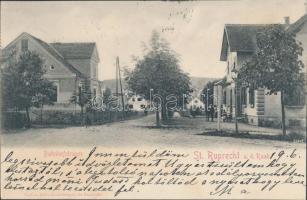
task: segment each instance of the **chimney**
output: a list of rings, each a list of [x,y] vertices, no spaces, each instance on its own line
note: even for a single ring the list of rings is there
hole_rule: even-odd
[[[286,26],[289,26],[290,24],[290,18],[291,17],[288,16],[284,17],[284,22]]]

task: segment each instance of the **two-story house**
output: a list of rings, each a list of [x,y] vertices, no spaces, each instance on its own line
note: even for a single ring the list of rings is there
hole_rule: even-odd
[[[236,70],[237,71],[241,68],[242,64],[248,60],[256,50],[257,46],[256,41],[256,34],[262,30],[267,26],[273,24],[226,24],[224,28],[223,38],[221,51],[220,60],[227,62],[226,71],[226,84],[221,95],[223,107],[234,116],[237,110],[237,116],[247,115],[248,123],[256,125],[260,125],[264,123],[275,124],[273,123],[279,124],[281,117],[281,102],[280,93],[269,95],[267,95],[267,90],[264,88],[237,88],[236,97],[234,92],[235,86],[235,82],[232,76],[232,71]],[[304,103],[304,99],[299,96],[296,97],[296,104],[286,106],[286,125],[296,125],[305,126],[306,107]],[[305,49],[307,48],[307,32],[306,15],[291,25],[287,16],[285,19],[285,28],[289,31],[295,33],[297,40],[301,42],[304,49],[302,59],[305,65],[307,64],[307,53]],[[235,102],[237,102],[237,109],[235,109]]]
[[[43,59],[46,72],[45,77],[54,83],[56,94],[54,98],[55,104],[54,109],[66,109],[77,108],[69,102],[72,94],[77,93],[82,84],[86,82],[89,83],[91,92],[94,95],[101,95],[101,83],[98,79],[98,65],[100,60],[98,53],[96,43],[48,43],[29,34],[24,32],[6,46],[2,52],[2,58],[4,61],[10,56],[15,56],[18,58],[21,52],[29,50],[35,52]]]

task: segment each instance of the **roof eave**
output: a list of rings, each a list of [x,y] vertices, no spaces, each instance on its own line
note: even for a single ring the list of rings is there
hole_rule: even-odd
[[[227,61],[227,52],[229,44],[227,35],[226,31],[226,27],[224,27],[224,31],[223,35],[222,44],[220,56],[220,61]]]

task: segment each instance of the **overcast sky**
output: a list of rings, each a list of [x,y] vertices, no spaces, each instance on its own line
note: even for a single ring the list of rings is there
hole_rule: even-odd
[[[207,77],[223,77],[225,70],[225,63],[219,61],[224,23],[283,23],[283,16],[290,16],[290,21],[294,22],[305,13],[304,0],[236,0],[234,1],[209,1],[177,2],[160,2],[156,1],[150,2],[102,2],[97,1],[89,2],[1,2],[1,46],[4,47],[11,41],[23,32],[27,32],[47,42],[96,42],[101,61],[99,65],[99,76],[101,80],[115,78],[115,57],[119,56],[121,66],[128,66],[133,69],[132,55],[142,56],[142,42],[147,43],[153,30],[159,31],[164,38],[170,42],[172,48],[180,55],[182,69],[192,76]]]

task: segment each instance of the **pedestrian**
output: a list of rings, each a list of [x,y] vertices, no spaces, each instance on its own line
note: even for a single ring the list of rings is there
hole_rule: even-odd
[[[217,107],[218,106],[214,105],[214,112],[215,110],[214,114],[214,118],[217,118],[217,113],[218,115],[217,111]]]

